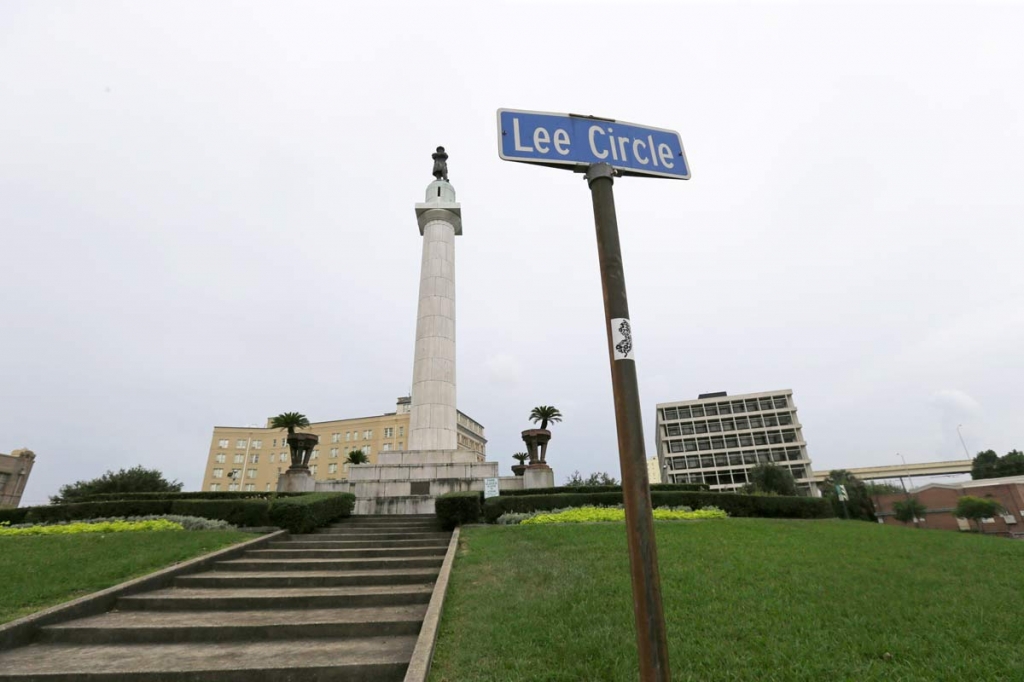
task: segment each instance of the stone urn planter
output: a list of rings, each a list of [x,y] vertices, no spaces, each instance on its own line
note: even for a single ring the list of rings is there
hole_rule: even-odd
[[[529,429],[522,432],[522,438],[527,447],[531,467],[540,466],[547,467],[546,460],[546,449],[551,437],[551,432],[546,429]]]
[[[296,433],[287,435],[287,441],[290,451],[291,465],[289,470],[300,469],[308,470],[308,466],[312,451],[319,441],[319,437],[315,434],[303,433]]]
[[[513,465],[511,468],[515,476],[523,476],[527,468],[526,464],[519,464],[517,465]]]

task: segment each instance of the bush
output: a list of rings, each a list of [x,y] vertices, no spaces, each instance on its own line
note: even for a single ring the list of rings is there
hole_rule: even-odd
[[[142,531],[179,531],[184,529],[181,524],[162,519],[145,521],[112,521],[88,523],[81,522],[69,524],[32,526],[21,528],[8,528],[0,527],[0,537],[15,536],[58,535],[88,533],[108,533]]]
[[[79,501],[111,501],[134,500],[177,500],[200,499],[218,500],[251,499],[269,500],[280,497],[299,496],[309,493],[279,493],[271,491],[192,491],[190,492],[142,492],[108,493],[83,496]]]
[[[653,491],[652,502],[655,507],[672,507],[687,506],[696,509],[714,506],[735,517],[800,518],[831,518],[834,514],[829,502],[822,498],[745,495],[741,494],[698,491]],[[615,506],[623,503],[622,492],[600,492],[596,493],[571,493],[543,495],[500,496],[487,499],[482,510],[486,522],[493,523],[504,513],[512,512],[516,513],[592,505],[597,506]]]
[[[130,469],[122,469],[117,472],[108,471],[101,477],[87,481],[80,481],[62,486],[57,495],[50,498],[51,504],[64,504],[82,501],[83,497],[96,494],[138,492],[179,492],[183,484],[179,482],[168,482],[160,471],[137,466]]]
[[[547,495],[551,494],[574,493],[614,492],[621,493],[622,489],[621,485],[614,485],[610,486],[562,486],[556,487],[501,491],[500,496]],[[654,484],[650,486],[652,491],[705,491],[709,489],[709,485],[702,483],[679,483],[675,484]]]
[[[20,524],[24,522],[25,518],[29,511],[30,507],[23,507],[19,508],[0,508],[0,523]]]
[[[567,523],[616,522],[625,521],[625,509],[619,508],[586,506],[565,510],[555,513],[542,513],[520,521],[524,525]],[[675,510],[664,508],[657,508],[653,510],[654,520],[687,520],[724,519],[728,517],[724,511],[714,508],[708,508],[694,511],[688,510]]]
[[[89,518],[88,523],[117,522],[135,522],[165,520],[174,523],[180,524],[187,531],[204,530],[235,530],[234,526],[223,520],[217,519],[209,519],[195,516],[169,515],[157,515],[122,517]]]
[[[29,523],[47,523],[64,522],[106,517],[123,517],[167,514],[171,512],[171,500],[127,500],[125,501],[97,502],[87,502],[59,505],[30,507],[23,521]]]
[[[435,501],[435,513],[445,530],[450,530],[459,525],[479,522],[482,510],[483,493],[479,491],[458,491],[439,496]]]
[[[349,516],[354,506],[355,496],[349,493],[309,493],[301,496],[276,498],[270,505],[269,514],[271,524],[285,529],[293,533],[307,533],[324,526],[340,518]]]
[[[269,511],[270,503],[265,500],[217,500],[188,499],[167,501],[170,505],[169,513],[185,516],[196,516],[208,519],[219,519],[236,526],[243,526],[256,527],[273,525],[270,520]]]

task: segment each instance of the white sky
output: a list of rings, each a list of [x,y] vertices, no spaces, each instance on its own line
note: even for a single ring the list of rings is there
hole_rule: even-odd
[[[430,151],[445,144],[466,227],[457,244],[459,407],[486,426],[490,455],[507,475],[531,406],[554,403],[565,414],[548,451],[559,482],[573,470],[619,472],[590,196],[581,175],[498,160],[494,112],[501,107],[591,114],[680,130],[694,176],[689,182],[626,178],[615,183],[649,455],[653,455],[655,404],[717,390],[738,393],[792,387],[815,469],[845,467],[962,457],[955,429],[960,422],[970,450],[1024,448],[1022,222],[1024,215],[1024,6],[966,4],[478,3],[200,2],[46,2],[3,0],[0,17],[0,451],[29,446],[39,457],[23,503],[40,503],[63,483],[142,463],[198,487],[213,425],[263,424],[268,415],[297,409],[316,421],[384,413],[410,386],[420,245],[413,209],[431,178]]]

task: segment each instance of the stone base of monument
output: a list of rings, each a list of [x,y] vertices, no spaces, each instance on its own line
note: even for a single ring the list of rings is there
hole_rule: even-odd
[[[484,489],[484,479],[498,476],[498,462],[484,462],[478,453],[460,450],[432,450],[428,451],[391,451],[379,453],[377,464],[353,465],[349,467],[347,482],[320,482],[316,489],[352,492],[356,497],[354,515],[394,514],[434,514],[434,498],[449,492]]]
[[[553,470],[545,464],[541,463],[537,463],[527,466],[523,476],[523,489],[547,488],[555,487]]]
[[[308,469],[302,468],[290,468],[278,477],[277,492],[314,492],[316,484],[312,474]]]

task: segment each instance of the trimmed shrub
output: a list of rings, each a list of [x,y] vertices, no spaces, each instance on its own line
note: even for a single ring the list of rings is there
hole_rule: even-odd
[[[181,524],[162,519],[145,521],[112,521],[88,523],[83,522],[55,525],[41,525],[18,528],[6,528],[0,527],[0,536],[21,536],[62,535],[88,533],[108,533],[146,531],[180,531],[184,529]]]
[[[828,500],[821,498],[743,495],[734,493],[679,491],[653,491],[652,502],[655,507],[675,507],[686,506],[696,509],[715,506],[734,517],[797,518],[831,518],[834,514]],[[558,509],[591,505],[598,506],[612,506],[623,504],[622,492],[603,492],[599,493],[574,493],[543,495],[497,496],[486,500],[483,509],[484,520],[488,523],[494,523],[502,514],[510,512],[517,513]]]
[[[245,526],[256,527],[273,525],[270,520],[269,513],[270,502],[263,500],[217,500],[188,499],[168,501],[170,505],[169,513],[184,516],[196,516],[208,519],[219,519],[236,526]]]
[[[72,521],[104,517],[121,517],[155,515],[161,515],[171,513],[171,500],[127,500],[125,501],[95,502],[85,502],[60,505],[30,507],[24,519],[25,523],[48,523]]]
[[[566,486],[517,490],[509,490],[501,491],[500,496],[542,495],[571,493],[593,493],[610,492],[621,493],[622,489],[621,485],[614,485],[610,486]],[[708,483],[677,483],[675,484],[654,484],[650,486],[652,491],[705,491],[709,489]]]
[[[483,493],[479,491],[456,491],[439,496],[435,501],[435,513],[445,530],[450,530],[459,525],[479,522],[481,517],[483,498]]]
[[[22,507],[20,508],[0,508],[0,523],[6,522],[15,525],[23,523],[26,516],[31,508],[29,507]]]
[[[187,492],[104,493],[82,497],[80,502],[91,501],[151,500],[177,500],[200,499],[216,500],[255,499],[266,500],[280,497],[299,496],[309,493],[281,493],[270,491],[193,491]]]
[[[307,533],[324,526],[340,518],[349,516],[354,506],[355,496],[349,493],[309,493],[301,496],[276,498],[270,505],[269,513],[270,523],[294,533]]]

